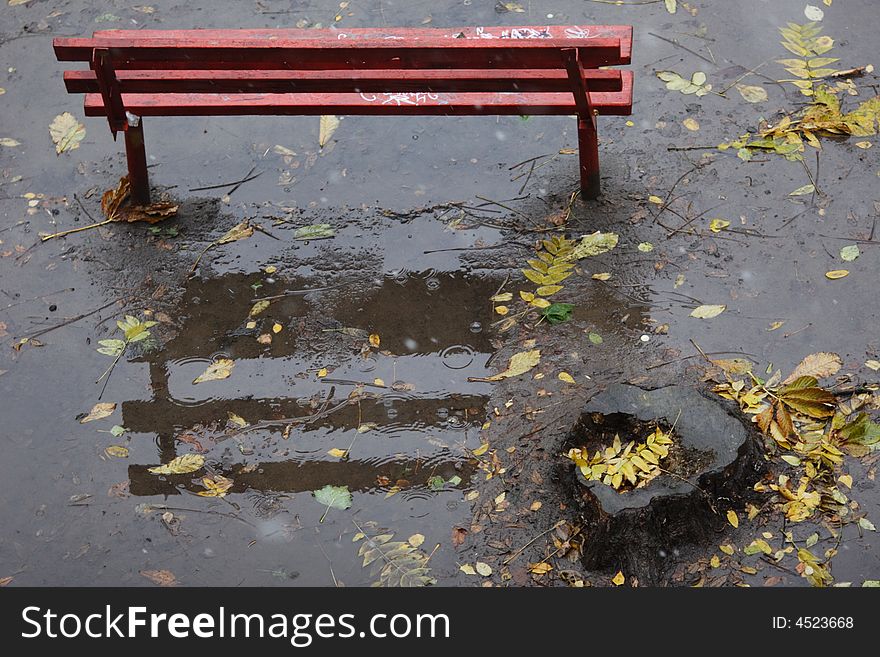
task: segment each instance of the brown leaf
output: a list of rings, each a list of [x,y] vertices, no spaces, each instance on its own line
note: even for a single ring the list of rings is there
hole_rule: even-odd
[[[464,541],[468,533],[468,530],[461,527],[454,527],[452,531],[452,541],[453,545],[457,547],[461,545]]]
[[[819,352],[807,356],[783,382],[783,384],[789,383],[802,376],[812,376],[819,379],[834,375],[842,367],[842,361],[839,355],[829,352]]]
[[[176,214],[179,206],[167,201],[153,203],[147,206],[125,206],[130,199],[130,182],[128,176],[123,176],[115,189],[105,191],[102,196],[101,205],[104,214],[110,221],[131,223],[138,222],[145,222],[151,224],[157,223]]]
[[[796,411],[818,419],[829,417],[833,416],[836,400],[833,394],[819,387],[791,388],[782,388],[776,394],[782,402]],[[804,377],[797,380],[808,378]]]
[[[165,587],[177,586],[179,583],[175,575],[171,572],[167,570],[144,570],[139,572],[140,574],[154,583],[160,586]]]

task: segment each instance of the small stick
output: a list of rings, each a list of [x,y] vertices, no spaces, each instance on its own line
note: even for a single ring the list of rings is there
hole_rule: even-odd
[[[107,224],[113,222],[113,219],[108,218],[108,219],[81,227],[61,231],[53,234],[41,236],[40,238],[41,242],[45,242],[51,239],[99,227]]]
[[[510,557],[501,564],[505,566],[514,560],[526,549],[536,541],[565,523],[565,520],[558,520],[553,526],[537,535],[520,548]]]

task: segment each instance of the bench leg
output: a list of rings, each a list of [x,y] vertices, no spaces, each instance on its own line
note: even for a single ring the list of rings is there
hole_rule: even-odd
[[[129,119],[128,126],[124,133],[130,186],[130,192],[131,204],[137,206],[145,206],[150,204],[150,188],[145,150],[143,127],[143,119],[135,116],[135,120]]]
[[[598,137],[594,119],[588,119],[578,118],[578,132],[581,192],[582,198],[591,200],[597,198],[600,193],[600,176],[598,152]]]

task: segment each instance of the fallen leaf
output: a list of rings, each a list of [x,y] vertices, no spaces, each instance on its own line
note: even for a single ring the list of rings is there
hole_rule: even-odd
[[[481,444],[481,446],[475,449],[471,452],[473,456],[480,456],[487,452],[490,443],[486,442]]]
[[[870,531],[877,531],[874,525],[871,521],[864,517],[859,519],[858,524],[860,528]]]
[[[75,117],[67,111],[55,117],[49,127],[49,130],[52,140],[56,147],[56,154],[60,154],[64,152],[78,148],[86,133],[85,126],[77,121]]]
[[[214,243],[220,245],[248,238],[253,235],[254,229],[250,224],[248,218],[234,226],[229,230],[220,238]]]
[[[331,448],[327,453],[331,456],[338,458],[345,458],[349,452],[343,449],[337,448]]]
[[[727,514],[727,519],[731,526],[737,528],[739,524],[739,520],[737,515],[734,510],[728,510],[726,516]]]
[[[591,279],[602,281],[606,281],[611,278],[612,274],[608,272],[603,272],[601,273],[593,274]]]
[[[650,242],[643,242],[637,245],[638,251],[645,252],[649,252],[653,251],[654,247]]]
[[[709,228],[711,232],[718,233],[730,226],[730,221],[718,218],[710,220]]]
[[[565,260],[577,260],[601,254],[611,250],[618,244],[619,236],[615,233],[597,231],[589,235],[583,236],[579,242],[575,245],[571,253]]]
[[[475,569],[478,574],[484,577],[488,577],[493,573],[492,569],[489,565],[484,562],[477,561],[475,565]]]
[[[204,382],[225,379],[229,377],[235,364],[233,360],[229,359],[219,359],[207,367],[204,373],[193,380],[193,384],[198,384]]]
[[[531,503],[530,508],[529,506],[530,511],[537,511],[541,508],[543,507],[542,502],[538,501],[536,501]]]
[[[648,201],[653,204],[659,205],[663,205],[663,199],[658,196],[654,195],[650,195],[648,198]]]
[[[625,577],[621,571],[617,571],[619,572],[611,579],[612,583],[616,586],[622,586],[625,582]]]
[[[811,183],[798,188],[790,193],[789,192],[789,196],[793,196],[809,194],[813,193],[815,190],[815,186]]]
[[[839,476],[838,480],[844,485],[851,489],[853,484],[853,479],[851,475],[847,474]]]
[[[474,567],[469,564],[465,564],[461,566],[460,567],[460,571],[466,574],[467,575],[475,575],[477,574],[474,568]]]
[[[283,326],[279,323],[275,322],[277,323],[274,323],[272,329],[273,333],[277,334],[283,330]]]
[[[865,365],[870,369],[876,371],[880,371],[880,361],[874,360],[866,360]]]
[[[675,14],[677,9],[677,0],[664,0],[665,6],[667,11],[671,14]]]
[[[674,71],[660,71],[656,73],[657,77],[666,83],[666,88],[673,91],[678,91],[686,95],[694,94],[699,97],[710,93],[712,88],[712,84],[706,84],[707,77],[706,74],[700,71],[694,73],[689,81]]]
[[[322,148],[328,143],[339,126],[340,125],[340,121],[338,117],[333,115],[323,115],[320,117],[319,132],[319,146]]]
[[[849,271],[842,269],[840,270],[834,270],[826,272],[825,277],[831,280],[835,280],[843,278],[849,275]]]
[[[562,381],[567,383],[574,384],[575,382],[574,378],[568,373],[563,371],[558,374],[558,378]]]
[[[331,238],[335,236],[335,232],[330,224],[315,224],[297,228],[294,233],[294,239],[301,240],[314,240]]]
[[[524,352],[520,352],[513,355],[510,359],[506,370],[498,374],[484,378],[470,377],[468,381],[496,381],[521,375],[535,367],[540,361],[540,350],[537,349]]]
[[[268,308],[271,302],[267,300],[258,301],[254,304],[249,312],[249,317],[256,317]]]
[[[353,499],[352,495],[347,486],[339,486],[325,485],[324,487],[312,493],[316,501],[329,508],[334,508],[340,510],[344,510],[351,507]]]
[[[170,587],[177,586],[179,583],[175,575],[171,572],[167,570],[144,570],[139,572],[140,574],[154,583],[163,587]]]
[[[160,475],[165,475],[186,474],[194,472],[200,469],[204,466],[204,456],[197,454],[190,453],[177,457],[166,464],[147,469],[150,473]]]
[[[115,411],[116,407],[116,403],[96,403],[87,415],[80,420],[81,424],[105,418],[110,416]]]
[[[112,445],[105,448],[105,453],[109,456],[117,458],[127,458],[129,455],[129,450],[127,447],[116,445]]]
[[[804,13],[808,20],[813,21],[820,21],[824,18],[824,14],[823,10],[818,7],[811,5],[807,5],[804,10]]]
[[[850,245],[841,248],[840,252],[840,256],[842,260],[849,262],[853,261],[859,257],[861,253],[858,245]]]
[[[809,355],[803,359],[795,369],[782,383],[783,385],[788,384],[801,377],[808,376],[817,379],[824,378],[835,375],[842,365],[841,357],[837,354],[832,352],[818,352]]]
[[[407,541],[412,547],[417,548],[423,544],[425,540],[425,535],[417,533],[409,537]]]
[[[690,117],[683,119],[682,124],[683,126],[690,131],[697,131],[700,129],[700,125],[698,121]]]
[[[3,137],[5,138],[0,138],[0,146],[12,148],[19,146],[22,143],[14,139],[7,137]]]
[[[708,319],[716,317],[726,310],[726,305],[721,304],[715,305],[701,305],[694,309],[690,314],[691,317],[702,319]]]
[[[855,145],[856,146],[861,149],[866,150],[872,147],[872,143],[868,141],[859,141],[861,142],[856,142]]]
[[[221,475],[215,475],[213,476],[206,476],[202,478],[201,483],[207,490],[197,492],[198,496],[207,497],[225,497],[228,491],[232,486],[234,481]]]
[[[552,565],[546,562],[540,562],[536,563],[530,563],[528,567],[529,572],[538,575],[543,575],[549,572],[553,569]]]
[[[15,576],[6,576],[8,577],[4,577],[0,578],[0,587],[4,587],[6,586],[13,581],[14,577]]]
[[[768,95],[764,87],[753,85],[737,84],[736,87],[743,99],[750,103],[756,103],[768,101]]]

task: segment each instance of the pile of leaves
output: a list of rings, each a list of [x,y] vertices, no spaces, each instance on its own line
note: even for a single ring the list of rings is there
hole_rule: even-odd
[[[662,472],[661,462],[668,457],[670,447],[673,443],[671,432],[664,432],[657,426],[653,433],[649,434],[644,442],[629,441],[624,447],[618,434],[615,435],[612,445],[596,452],[591,459],[586,448],[571,448],[566,456],[573,461],[587,480],[600,481],[620,492],[626,487],[629,489],[642,487]]]
[[[877,408],[873,394],[854,394],[844,401],[839,401],[836,395],[819,385],[819,380],[835,375],[842,365],[838,354],[819,352],[806,357],[785,380],[778,369],[767,381],[755,375],[743,360],[713,361],[724,373],[726,380],[715,385],[714,390],[721,397],[735,401],[743,412],[754,416],[754,422],[766,438],[766,446],[770,456],[778,458],[792,468],[768,483],[760,482],[755,485],[755,491],[775,493],[777,507],[791,523],[798,523],[809,520],[826,521],[827,526],[855,522],[863,529],[874,530],[874,524],[854,510],[858,508],[841,488],[851,489],[852,476],[843,472],[844,455],[860,457],[880,448],[880,427],[862,408]],[[833,581],[827,567],[837,548],[828,549],[823,559],[812,554],[807,547],[796,546],[799,563],[798,569],[813,585],[824,586]],[[788,540],[794,544],[789,532]]]
[[[718,145],[719,150],[736,149],[738,157],[745,161],[750,161],[756,152],[772,152],[791,160],[802,160],[806,144],[821,150],[819,137],[832,135],[857,136],[868,136],[877,134],[880,117],[880,96],[875,96],[863,102],[854,110],[844,114],[838,94],[844,91],[857,96],[858,91],[852,81],[844,78],[873,70],[869,67],[839,71],[828,66],[840,60],[823,56],[833,48],[834,40],[830,37],[821,35],[821,27],[815,23],[800,25],[790,23],[779,30],[783,37],[782,46],[800,58],[777,60],[794,78],[779,81],[796,86],[802,94],[810,98],[811,102],[801,111],[785,115],[773,124],[765,124],[758,132],[756,137],[747,133],[736,139]]]
[[[505,305],[495,305],[495,312],[506,318],[497,322],[500,331],[506,331],[513,327],[519,319],[537,308],[542,320],[554,325],[570,320],[575,305],[568,303],[552,302],[548,299],[565,289],[562,283],[574,273],[575,263],[580,259],[601,254],[613,249],[618,244],[618,234],[597,232],[584,236],[579,241],[571,240],[562,235],[555,235],[540,241],[537,249],[536,258],[527,260],[528,268],[523,268],[522,272],[526,279],[535,285],[535,290],[519,290],[519,297],[526,305],[525,309],[509,317],[510,308]],[[503,304],[514,299],[513,293],[499,293],[491,298],[492,303]]]

